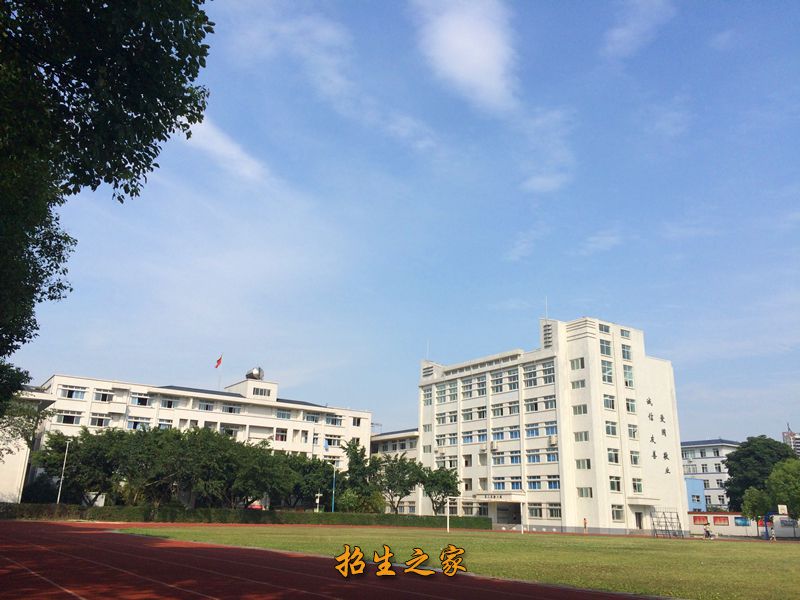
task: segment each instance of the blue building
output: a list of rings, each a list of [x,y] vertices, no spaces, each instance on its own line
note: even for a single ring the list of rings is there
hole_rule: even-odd
[[[705,495],[704,481],[702,479],[690,477],[684,477],[686,485],[689,512],[706,512],[707,507]]]

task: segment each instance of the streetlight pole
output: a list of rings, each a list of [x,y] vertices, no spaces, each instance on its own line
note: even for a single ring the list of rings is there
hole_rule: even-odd
[[[334,466],[333,482],[332,495],[332,505],[331,512],[334,513],[335,511],[335,502],[336,480],[336,473],[337,469],[335,465]]]
[[[64,459],[62,466],[61,475],[59,483],[59,486],[56,505],[60,504],[60,501],[64,476],[65,468],[67,460],[69,445],[71,442],[71,440],[67,440],[66,445]]]

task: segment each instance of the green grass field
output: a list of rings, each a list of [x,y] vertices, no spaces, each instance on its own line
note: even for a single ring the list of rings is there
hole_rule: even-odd
[[[192,526],[186,527],[122,529],[123,532],[229,545],[285,550],[332,556],[331,569],[336,565],[332,558],[342,552],[344,544],[359,545],[367,560],[386,543],[396,555],[391,561],[400,564],[409,559],[413,548],[420,547],[431,557],[427,564],[439,568],[439,551],[449,543],[465,549],[464,564],[470,573],[488,576],[604,590],[702,600],[753,599],[785,600],[800,597],[800,543],[748,541],[742,542],[560,535],[556,534],[522,534],[458,531],[448,533],[428,529],[308,526]]]

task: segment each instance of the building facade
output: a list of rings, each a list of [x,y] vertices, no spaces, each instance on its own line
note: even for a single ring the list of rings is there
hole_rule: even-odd
[[[657,515],[667,512],[684,520],[688,509],[682,470],[673,372],[670,362],[645,355],[643,331],[590,318],[571,321],[541,320],[541,348],[533,351],[513,350],[453,365],[423,361],[419,386],[419,457],[424,466],[456,468],[462,484],[461,494],[452,510],[458,515],[486,515],[502,526],[532,530],[629,532],[651,528]],[[430,502],[422,498],[421,513],[430,514]]]
[[[705,498],[704,480],[691,477],[685,477],[688,505],[689,512],[704,512],[707,510],[707,506]]]
[[[706,440],[687,441],[681,443],[683,471],[686,476],[702,480],[704,501],[706,505],[706,510],[728,510],[728,497],[724,486],[729,476],[724,461],[725,456],[734,450],[739,446],[739,442],[719,438]]]
[[[403,455],[410,460],[419,460],[419,453],[418,440],[419,436],[417,428],[407,429],[374,434],[371,439],[371,454],[390,457]],[[410,495],[401,499],[398,506],[398,514],[418,514],[418,508],[422,505],[423,490],[419,485]],[[390,512],[390,508],[387,504],[386,512]]]
[[[782,433],[783,442],[791,447],[794,451],[796,455],[800,458],[800,434],[792,431],[787,424],[788,431]]]
[[[24,396],[40,401],[51,400],[55,416],[44,426],[45,432],[57,430],[67,435],[77,435],[83,426],[94,432],[110,427],[132,430],[144,428],[209,428],[244,442],[267,440],[275,451],[302,454],[327,461],[340,469],[348,467],[343,445],[353,438],[370,450],[371,412],[331,407],[279,397],[277,383],[263,380],[262,369],[253,369],[245,379],[228,386],[223,390],[210,390],[170,385],[162,386],[54,374],[42,386],[27,390]],[[27,463],[27,448],[20,448],[13,460],[14,467],[3,467],[0,497],[19,502],[23,475],[18,474],[19,464]]]

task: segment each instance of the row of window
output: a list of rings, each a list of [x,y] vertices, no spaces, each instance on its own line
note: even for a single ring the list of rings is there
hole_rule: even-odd
[[[613,364],[611,361],[601,360],[601,371],[602,381],[605,383],[613,384]],[[634,382],[633,365],[623,365],[623,380],[626,388],[634,388]],[[586,380],[584,379],[571,380],[571,389],[575,390],[586,388]]]
[[[698,473],[698,465],[684,465],[684,472],[688,474],[694,474]],[[722,463],[714,463],[714,472],[720,473],[723,472]],[[700,470],[701,473],[709,473],[709,464],[702,464]]]
[[[601,323],[598,324],[598,329],[600,333],[610,334],[611,333],[609,325]],[[620,336],[623,338],[630,338],[630,330],[624,329],[620,329]]]
[[[695,458],[698,454],[695,452],[699,452],[699,457],[702,458],[708,457],[707,456],[708,449],[701,449],[697,451],[693,449],[686,450],[682,450],[682,458],[684,459]],[[714,457],[721,457],[721,452],[719,448],[710,449]]]
[[[415,449],[417,445],[417,441],[413,438],[408,440],[399,440],[401,441],[394,440],[390,442],[387,441],[380,444],[379,449],[382,452],[386,452],[390,451],[394,452],[399,451],[404,451],[408,449]]]
[[[519,389],[519,371],[517,367],[512,369],[492,372],[489,377],[485,374],[462,378],[460,382],[462,399],[486,396],[489,383],[493,394],[517,390]],[[523,366],[523,383],[526,388],[542,385],[555,383],[555,361],[546,361],[541,363],[530,363]],[[452,381],[435,385],[436,400],[438,404],[457,400],[457,381]],[[433,404],[434,386],[427,386],[422,389],[423,405],[429,405]]]
[[[553,490],[560,490],[560,475],[548,475],[544,477],[539,475],[528,475],[526,481],[528,490],[540,490],[544,489]],[[508,477],[502,476],[497,476],[492,479],[493,491],[504,491],[507,489],[514,491],[523,489],[523,482],[521,476],[512,476]],[[481,482],[485,479],[481,477]],[[465,482],[465,490],[468,491],[466,487]]]

